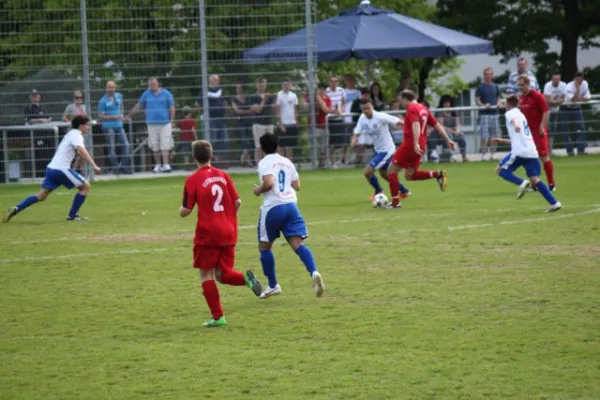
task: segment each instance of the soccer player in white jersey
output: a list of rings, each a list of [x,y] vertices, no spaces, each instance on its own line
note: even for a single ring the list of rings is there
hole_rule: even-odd
[[[531,186],[539,191],[540,193],[551,206],[546,211],[551,212],[558,211],[562,206],[560,202],[555,198],[547,185],[539,178],[541,171],[541,164],[535,143],[525,117],[518,107],[520,101],[516,95],[509,95],[506,100],[506,125],[510,139],[492,138],[499,143],[510,143],[511,147],[510,153],[501,161],[496,169],[497,174],[504,179],[519,186],[517,194],[517,199],[521,199]],[[529,180],[523,180],[512,173],[519,167],[524,167]]]
[[[46,168],[45,178],[41,185],[41,189],[37,195],[30,195],[14,207],[9,208],[3,217],[3,222],[7,223],[16,215],[35,203],[45,200],[49,196],[51,192],[61,186],[65,186],[68,189],[77,188],[78,192],[75,196],[71,208],[67,217],[68,221],[80,221],[87,220],[87,218],[79,216],[78,212],[85,200],[90,190],[90,184],[78,173],[70,168],[72,162],[77,153],[91,165],[96,173],[101,173],[101,169],[96,164],[87,151],[84,145],[83,134],[85,134],[90,130],[89,118],[84,116],[75,116],[71,122],[72,129],[63,137],[51,161]]]
[[[284,237],[302,261],[311,277],[317,297],[321,297],[324,290],[323,278],[317,270],[316,263],[310,250],[304,243],[304,239],[308,237],[306,224],[298,209],[296,192],[300,190],[299,176],[293,163],[288,159],[277,154],[278,144],[278,138],[274,135],[268,133],[260,137],[260,145],[265,157],[258,163],[258,170],[260,185],[256,185],[253,191],[256,196],[263,195],[263,203],[261,207],[258,225],[258,234],[260,258],[264,274],[268,280],[268,284],[259,297],[264,299],[280,294],[282,290],[277,280],[275,270],[275,260],[271,249],[274,241],[283,233]]]
[[[396,149],[389,127],[392,126],[403,127],[403,122],[401,119],[386,113],[375,111],[371,100],[362,100],[362,113],[357,122],[351,144],[352,147],[356,146],[361,135],[372,141],[375,153],[372,159],[364,168],[364,175],[367,180],[374,189],[374,193],[371,197],[370,201],[372,201],[375,195],[384,191],[380,185],[374,171],[379,170],[381,177],[388,182],[387,170]],[[400,183],[400,198],[403,199],[410,195],[409,191],[405,186]]]

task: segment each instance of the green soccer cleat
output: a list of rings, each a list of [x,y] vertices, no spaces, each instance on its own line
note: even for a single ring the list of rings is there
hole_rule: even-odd
[[[253,271],[249,270],[247,271],[246,271],[244,275],[246,284],[252,291],[257,297],[259,297],[262,291],[262,287],[260,283],[253,272]]]
[[[8,209],[7,209],[3,216],[2,221],[3,223],[7,223],[17,214],[18,210],[16,207],[12,207]]]
[[[227,321],[226,320],[223,316],[216,320],[213,318],[203,324],[203,326],[209,328],[214,327],[218,327],[227,325]]]

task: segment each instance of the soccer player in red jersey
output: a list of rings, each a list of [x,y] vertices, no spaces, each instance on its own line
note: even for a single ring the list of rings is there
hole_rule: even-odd
[[[519,100],[519,107],[521,111],[525,116],[537,149],[540,158],[543,164],[544,170],[548,181],[548,185],[551,191],[555,191],[555,184],[553,164],[550,158],[550,154],[548,142],[548,124],[550,116],[550,109],[543,94],[535,90],[532,90],[530,86],[530,77],[523,75],[518,78],[517,83],[521,93]]]
[[[406,110],[404,122],[404,136],[402,144],[396,151],[388,168],[388,175],[392,201],[388,208],[400,208],[399,181],[398,174],[401,169],[405,169],[405,176],[407,180],[421,180],[436,179],[442,191],[445,191],[447,184],[447,172],[442,170],[437,171],[419,170],[423,152],[426,147],[427,133],[427,125],[432,126],[443,138],[451,150],[455,150],[455,143],[449,138],[441,124],[437,121],[426,106],[417,103],[415,95],[411,90],[403,90],[400,95],[401,104]]]
[[[183,195],[183,203],[180,209],[180,216],[185,217],[191,214],[194,206],[198,205],[198,218],[195,232],[193,256],[193,267],[199,269],[203,293],[212,315],[212,319],[203,324],[206,328],[227,325],[220,302],[220,296],[215,279],[224,284],[236,286],[248,285],[257,297],[261,294],[262,288],[253,272],[249,270],[244,274],[234,269],[235,255],[235,247],[237,240],[237,211],[241,205],[241,201],[232,180],[227,173],[212,166],[210,162],[212,155],[212,145],[203,139],[192,143],[192,151],[198,166],[198,170],[188,177],[185,184]]]

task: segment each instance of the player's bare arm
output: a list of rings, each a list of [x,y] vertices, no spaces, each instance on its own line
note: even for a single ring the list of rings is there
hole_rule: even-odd
[[[493,137],[489,139],[491,140],[490,141],[500,144],[511,144],[510,139],[502,138]]]
[[[421,149],[419,144],[420,132],[420,125],[418,121],[414,121],[412,124],[412,130],[414,141],[414,150],[416,154],[422,155],[423,153],[422,149]]]
[[[456,149],[456,145],[449,137],[444,127],[438,122],[434,127],[434,128],[442,137],[450,149],[454,151]]]
[[[180,206],[180,208],[179,213],[180,217],[186,217],[192,213],[192,210],[184,207],[182,206]]]
[[[95,172],[99,174],[103,171],[98,167],[92,158],[89,154],[87,150],[84,146],[78,146],[77,149],[77,153],[90,165],[91,165]]]
[[[516,132],[519,133],[521,131],[520,126],[517,119],[515,118],[511,120],[511,123],[514,127]]]
[[[262,185],[255,185],[253,192],[257,197],[264,193],[268,192],[274,188],[275,184],[275,179],[273,175],[265,175],[261,184]]]
[[[236,212],[238,212],[242,204],[241,198],[240,200],[238,197],[238,199],[234,201],[234,206],[236,210]]]
[[[296,192],[300,191],[300,180],[298,179],[291,182],[292,189],[293,188]]]
[[[547,129],[549,122],[550,115],[550,111],[545,111],[542,117],[542,120],[540,128],[540,135],[543,136],[545,135],[545,129]]]

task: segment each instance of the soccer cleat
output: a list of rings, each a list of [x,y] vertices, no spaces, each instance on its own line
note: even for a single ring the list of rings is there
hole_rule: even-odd
[[[526,180],[524,180],[520,186],[517,192],[516,198],[520,200],[531,187],[531,185],[530,181]]]
[[[153,169],[152,172],[155,173],[161,172],[162,166],[158,164],[156,164]]]
[[[556,185],[554,184],[550,184],[548,185],[550,190],[550,191],[555,192],[556,190]]]
[[[160,172],[163,172],[168,173],[172,172],[172,169],[170,165],[169,164],[165,164],[160,168]]]
[[[400,200],[404,200],[405,199],[411,195],[411,193],[409,190],[408,192],[402,193],[399,194],[399,196]]]
[[[370,202],[373,202],[374,199],[377,194],[381,193],[383,192],[379,192],[372,194],[370,198],[369,199]]]
[[[395,204],[392,202],[391,202],[384,208],[389,209],[400,209],[401,207],[401,203],[399,202],[396,204]]]
[[[208,321],[204,323],[203,324],[204,327],[210,328],[215,327],[219,327],[227,325],[227,322],[224,316],[223,316],[216,320],[213,318],[212,318]]]
[[[447,186],[447,172],[443,170],[441,170],[438,172],[438,176],[437,181],[439,185],[441,191],[443,192],[446,190]]]
[[[278,284],[273,288],[272,288],[268,285],[260,295],[259,298],[264,299],[281,294],[282,290],[279,284]]]
[[[555,212],[561,209],[562,208],[562,204],[558,201],[557,202],[549,207],[546,212]]]
[[[321,275],[318,271],[314,271],[312,274],[313,288],[317,297],[321,297],[323,294],[325,287],[322,276]]]
[[[67,217],[67,221],[87,221],[90,220],[86,217],[83,217],[79,215],[74,215],[76,216],[69,216]]]
[[[244,275],[246,284],[253,292],[257,297],[261,295],[262,289],[262,287],[260,283],[253,272],[254,271],[248,270]]]
[[[18,211],[17,207],[10,207],[12,208],[8,208],[4,214],[2,219],[3,223],[8,223],[18,212]]]

